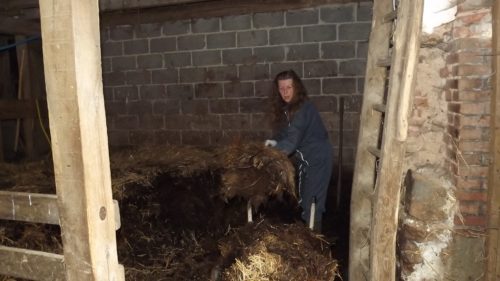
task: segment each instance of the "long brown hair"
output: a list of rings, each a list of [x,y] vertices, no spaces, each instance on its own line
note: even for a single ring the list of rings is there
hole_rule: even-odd
[[[308,98],[306,89],[302,81],[296,73],[292,70],[287,70],[281,72],[277,74],[273,82],[273,90],[271,94],[272,107],[273,113],[273,127],[279,127],[287,121],[283,111],[285,106],[287,106],[289,116],[289,120],[292,120],[294,115]],[[293,98],[288,105],[281,97],[279,90],[279,80],[286,80],[291,78],[294,91]]]

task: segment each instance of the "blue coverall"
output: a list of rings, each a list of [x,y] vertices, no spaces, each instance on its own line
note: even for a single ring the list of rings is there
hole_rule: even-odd
[[[290,120],[288,110],[286,105],[284,109],[288,122],[288,126],[283,127],[274,137],[277,142],[275,147],[284,152],[289,156],[294,155],[298,160],[297,170],[299,177],[299,185],[300,204],[303,210],[302,217],[309,225],[311,206],[312,201],[316,198],[316,208],[315,225],[320,227],[322,214],[325,212],[325,207],[329,183],[332,171],[333,160],[332,149],[327,132],[319,113],[311,101],[306,100]]]

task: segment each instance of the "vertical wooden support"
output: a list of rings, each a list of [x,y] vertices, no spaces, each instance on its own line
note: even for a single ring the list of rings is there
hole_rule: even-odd
[[[117,256],[115,226],[115,211],[112,200],[108,145],[103,96],[100,50],[98,0],[40,0],[40,10],[46,83],[55,177],[62,232],[67,281],[78,280],[124,280],[123,267],[118,264]]]
[[[494,1],[492,14],[493,20],[492,69],[494,74],[492,83],[493,89],[491,96],[491,123],[490,127],[491,131],[491,138],[490,142],[491,152],[491,163],[489,168],[488,191],[488,222],[486,248],[486,264],[487,268],[486,273],[485,280],[489,281],[500,280],[500,261],[499,257],[500,253],[500,235],[499,231],[500,221],[500,132],[500,95],[498,91],[500,91],[500,1]]]
[[[19,87],[22,89],[19,93],[21,95],[17,97],[22,100],[28,100],[33,98],[32,90],[33,90],[32,78],[30,69],[31,65],[30,52],[30,48],[28,44],[22,44],[17,47],[17,57],[20,81]],[[24,144],[24,148],[25,156],[29,159],[33,159],[35,156],[34,151],[34,118],[30,116],[22,119],[18,119],[18,124],[22,124],[22,128]],[[26,40],[26,36],[16,36],[16,42],[22,41]]]
[[[392,24],[385,21],[384,17],[392,8],[392,1],[374,0],[372,27],[369,46],[362,108],[361,113],[360,127],[354,173],[351,197],[349,251],[349,280],[359,281],[368,280],[369,270],[369,263],[370,229],[372,213],[372,200],[374,191],[376,159],[366,148],[377,144],[380,132],[381,114],[373,110],[374,105],[383,103],[385,84],[385,80],[387,76],[387,68],[377,66],[378,59],[388,57],[390,36]]]
[[[10,60],[8,52],[1,52],[0,55],[0,100],[7,98],[10,93],[11,86],[10,67]],[[4,145],[4,138],[2,130],[2,122],[0,119],[0,162],[3,162],[5,160]],[[0,39],[0,44],[7,44],[7,39]]]
[[[0,122],[0,163],[4,161],[4,152],[3,139],[1,119]]]
[[[8,82],[7,81],[6,75],[9,64],[6,62],[8,62],[6,54],[4,54],[0,53],[0,91],[2,92],[6,91],[6,87],[5,87],[4,83]],[[3,162],[4,160],[3,138],[2,129],[2,122],[0,119],[0,162]],[[0,93],[0,100],[2,99],[2,95]],[[3,43],[1,39],[0,43]]]

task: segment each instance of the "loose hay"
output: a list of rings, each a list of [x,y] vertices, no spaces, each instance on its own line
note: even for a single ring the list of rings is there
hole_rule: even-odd
[[[10,189],[19,192],[52,193],[55,193],[54,177],[53,172],[53,167],[51,161],[41,161],[35,162],[18,164],[0,163],[0,189]]]
[[[286,225],[270,225],[266,221],[255,225],[250,224],[236,231],[221,242],[219,247],[226,264],[231,264],[223,273],[223,281],[262,281],[266,280],[285,281],[333,281],[338,275],[338,263],[331,258],[328,245],[320,236],[313,233],[301,223]]]
[[[125,266],[126,280],[166,280],[177,281],[208,280],[212,269],[216,267],[220,259],[220,252],[226,258],[231,255],[233,264],[227,264],[223,280],[329,280],[333,279],[310,279],[316,276],[331,276],[330,272],[336,264],[331,258],[328,265],[323,261],[328,257],[317,251],[323,246],[326,254],[328,246],[316,238],[310,242],[305,241],[314,236],[304,227],[259,225],[254,232],[249,232],[245,241],[253,241],[252,236],[260,237],[254,245],[247,243],[248,249],[240,245],[243,233],[226,237],[228,230],[244,223],[246,201],[229,199],[234,197],[249,200],[256,207],[267,201],[269,197],[280,197],[286,193],[296,200],[293,165],[283,153],[256,143],[247,143],[211,150],[194,147],[165,145],[143,148],[112,153],[110,158],[112,178],[113,197],[119,200],[122,226],[117,233],[119,261]],[[0,241],[4,245],[51,252],[62,253],[59,226],[0,221]],[[0,164],[1,187],[13,191],[49,193],[55,193],[54,178],[50,161],[23,165]],[[223,204],[220,194],[231,204]],[[310,236],[306,239],[301,238],[304,231]],[[217,247],[217,241],[222,238],[220,250]],[[316,246],[310,253],[309,244]],[[260,279],[270,275],[273,279]],[[282,239],[281,234],[290,236]]]
[[[266,147],[260,143],[240,143],[230,146],[223,154],[223,165],[221,194],[226,198],[230,199],[236,196],[249,200],[253,207],[257,208],[271,197],[281,198],[285,192],[296,199],[295,180],[295,170],[291,162],[285,154],[273,148]]]
[[[220,166],[213,152],[190,146],[158,145],[117,152],[111,154],[110,160],[112,179],[113,194],[115,198],[120,199],[126,195],[124,188],[128,185],[134,184],[145,186],[151,186],[154,179],[161,174],[167,174],[171,176],[186,177],[194,176],[209,171],[216,171]]]

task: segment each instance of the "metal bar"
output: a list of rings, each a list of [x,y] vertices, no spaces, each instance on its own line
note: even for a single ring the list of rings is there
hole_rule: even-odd
[[[343,129],[344,107],[344,97],[340,97],[339,102],[339,144],[338,165],[338,174],[337,178],[336,195],[336,205],[337,209],[340,209],[340,201],[342,185],[342,176],[343,168],[342,170],[343,150]]]

